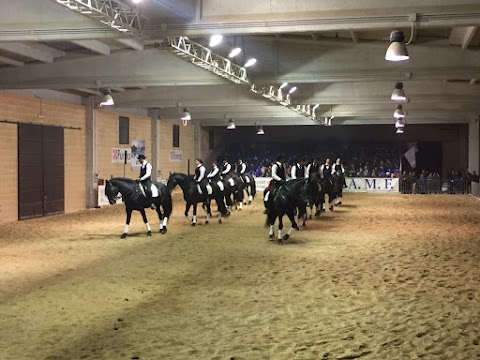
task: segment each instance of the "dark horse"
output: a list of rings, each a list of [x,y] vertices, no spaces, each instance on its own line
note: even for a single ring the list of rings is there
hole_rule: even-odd
[[[171,192],[177,185],[181,187],[186,203],[185,215],[188,219],[188,213],[191,206],[193,205],[193,211],[192,226],[196,226],[197,204],[202,202],[207,212],[207,218],[206,223],[208,223],[211,215],[210,204],[211,198],[215,199],[221,216],[228,216],[229,214],[223,199],[224,195],[215,182],[211,182],[209,185],[212,190],[212,194],[204,194],[200,193],[196,181],[189,175],[178,173],[174,173],[169,176],[167,183],[167,189]],[[221,224],[221,217],[219,221]]]
[[[236,209],[239,203],[241,209],[243,198],[243,193],[245,186],[244,182],[240,176],[233,172],[231,172],[216,180],[212,180],[209,182],[216,182],[219,188],[221,184],[222,189],[220,189],[223,193],[225,199],[225,203],[228,210],[231,210],[234,204],[235,204]]]
[[[245,174],[242,176],[242,180],[243,180],[245,185],[244,189],[247,193],[248,198],[248,204],[250,204],[253,200],[256,195],[256,187],[255,178],[250,174]],[[243,192],[242,190],[241,197],[243,201],[243,199]],[[244,201],[242,202],[246,204],[247,202],[245,201]],[[242,205],[240,205],[240,210],[242,207]]]
[[[319,172],[313,172],[309,177],[307,181],[307,187],[306,191],[307,195],[308,203],[307,205],[310,211],[309,219],[312,219],[313,207],[315,206],[316,210],[314,216],[319,217],[321,213],[321,209],[323,201],[321,201],[321,196],[324,195],[321,183],[321,176]]]
[[[334,200],[335,196],[334,191],[334,187],[333,178],[328,178],[322,177],[320,180],[321,188],[322,188],[320,196],[320,205],[322,210],[323,208],[323,204],[325,201],[325,197],[326,193],[328,195],[329,203],[329,210],[333,212],[334,206]]]
[[[288,239],[294,229],[299,230],[299,228],[295,220],[295,215],[298,208],[304,208],[307,202],[306,191],[306,181],[303,177],[285,182],[279,185],[271,191],[265,203],[267,210],[267,214],[266,225],[270,225],[269,233],[270,239],[273,239],[274,233],[274,229],[273,229],[276,218],[279,220],[278,231],[278,243],[283,244],[283,241]],[[287,215],[290,220],[292,225],[288,232],[282,238],[283,220],[283,215]]]
[[[336,171],[333,175],[333,184],[334,184],[333,188],[334,198],[334,204],[337,205],[341,205],[342,203],[343,190],[345,182],[345,178],[343,173],[340,171]]]
[[[126,224],[124,233],[121,236],[122,239],[127,237],[131,218],[132,211],[136,210],[140,212],[147,229],[147,236],[151,236],[151,229],[145,213],[145,208],[151,207],[147,202],[140,184],[134,180],[126,178],[113,178],[106,181],[105,193],[109,200],[110,204],[114,204],[121,197],[117,195],[120,194],[126,207]],[[172,200],[171,195],[165,184],[151,181],[158,188],[158,196],[152,198],[157,208],[156,210],[160,221],[160,233],[165,234],[167,231],[167,223],[172,211]]]

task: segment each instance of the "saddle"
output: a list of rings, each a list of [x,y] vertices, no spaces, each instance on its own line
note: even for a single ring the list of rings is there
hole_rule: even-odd
[[[152,183],[150,189],[152,196],[153,197],[157,197],[159,196],[159,192],[157,187]],[[146,192],[147,190],[147,188],[145,184],[139,183],[139,186],[140,190],[145,198],[147,198]]]

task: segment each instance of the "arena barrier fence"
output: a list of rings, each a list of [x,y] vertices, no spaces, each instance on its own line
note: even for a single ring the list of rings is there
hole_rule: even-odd
[[[472,183],[462,179],[410,179],[400,181],[400,192],[404,194],[467,194],[472,193]]]

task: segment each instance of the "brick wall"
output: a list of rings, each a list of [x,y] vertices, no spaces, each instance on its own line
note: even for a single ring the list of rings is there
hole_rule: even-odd
[[[80,128],[80,130],[64,129],[65,141],[64,147],[65,159],[65,212],[72,212],[85,208],[86,201],[85,186],[85,108],[81,106],[40,99],[4,92],[0,92],[0,120],[4,120],[53,126],[72,127]],[[17,156],[17,126],[14,124],[0,123],[0,141],[2,148],[9,150],[1,154],[0,195],[1,206],[0,211],[0,222],[16,221],[18,217],[18,182],[17,175],[18,171]]]
[[[151,161],[152,148],[151,144],[151,119],[145,116],[122,113],[99,109],[96,114],[97,134],[97,170],[99,179],[109,179],[112,177],[124,177],[124,168],[125,170],[125,177],[130,178],[137,178],[139,174],[139,168],[132,168],[131,164],[115,163],[112,162],[112,148],[130,148],[133,140],[145,140],[145,154],[148,160]],[[119,116],[124,116],[129,118],[129,144],[119,144]]]
[[[182,125],[181,121],[177,120],[160,120],[159,133],[160,150],[159,165],[160,174],[159,179],[166,180],[171,172],[175,172],[188,173],[188,163],[190,159],[190,173],[193,173],[195,166],[194,133],[194,126],[190,124],[186,126]],[[180,125],[180,148],[174,148],[173,146],[173,125]],[[170,156],[170,150],[177,150],[182,152],[182,161],[171,161]]]

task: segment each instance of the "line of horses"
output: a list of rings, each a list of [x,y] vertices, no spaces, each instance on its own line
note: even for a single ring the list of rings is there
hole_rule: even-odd
[[[269,228],[269,235],[270,239],[274,239],[274,225],[277,218],[278,224],[277,242],[281,244],[288,239],[294,229],[299,230],[296,218],[302,221],[303,226],[305,226],[307,218],[312,219],[312,215],[318,218],[323,210],[323,205],[325,201],[325,195],[328,195],[329,204],[329,208],[332,212],[335,205],[340,205],[342,196],[345,178],[341,172],[337,172],[329,179],[321,177],[319,173],[314,173],[308,178],[300,178],[279,183],[272,187],[264,197],[264,203],[267,215],[266,224]],[[291,220],[291,226],[287,233],[282,236],[283,226],[283,218],[285,215]],[[312,211],[315,206],[315,212]]]
[[[200,203],[205,211],[207,225],[212,216],[211,201],[215,200],[219,214],[219,223],[231,214],[232,209],[242,210],[244,204],[251,203],[256,194],[256,186],[254,177],[248,174],[243,178],[233,172],[215,180],[211,180],[203,190],[192,176],[180,173],[170,174],[166,185],[160,182],[152,182],[158,190],[158,196],[153,197],[160,223],[159,232],[164,235],[167,231],[167,224],[172,212],[172,198],[171,193],[175,187],[179,186],[182,190],[186,205],[184,213],[194,227],[197,223],[197,205]],[[277,184],[264,194],[265,211],[267,215],[266,224],[269,228],[270,239],[274,239],[274,224],[278,218],[278,228],[277,241],[281,244],[288,239],[294,229],[299,229],[296,219],[297,217],[305,227],[307,218],[319,217],[322,212],[326,194],[329,200],[328,206],[330,210],[341,203],[344,180],[343,174],[339,173],[334,174],[332,179],[322,178],[318,172],[311,175],[308,179],[302,178],[287,181]],[[127,238],[132,211],[140,211],[147,230],[147,236],[151,236],[152,232],[144,209],[150,207],[139,184],[134,180],[126,178],[114,178],[106,181],[105,194],[112,205],[121,197],[126,207],[126,222],[124,231],[120,238]],[[291,227],[286,234],[282,236],[283,226],[283,219],[285,215],[291,220]],[[190,208],[193,208],[193,215],[189,217]],[[246,191],[247,199],[243,198]]]
[[[200,203],[206,212],[206,224],[212,216],[211,201],[215,199],[220,216],[219,220],[221,224],[222,218],[229,217],[232,208],[241,210],[244,204],[251,203],[256,194],[256,186],[254,177],[248,174],[242,177],[232,172],[215,180],[209,181],[203,191],[192,176],[180,173],[170,174],[166,185],[160,182],[151,181],[158,190],[158,196],[152,197],[160,223],[160,233],[164,235],[167,231],[167,224],[172,212],[172,199],[171,192],[177,186],[181,187],[186,205],[184,213],[194,227],[197,222],[197,205]],[[144,209],[151,207],[151,203],[148,203],[141,188],[142,185],[131,179],[118,177],[105,181],[105,192],[110,204],[114,204],[122,197],[126,211],[126,220],[125,229],[121,236],[122,240],[128,236],[131,215],[134,210],[141,213],[147,232],[147,236],[151,236],[152,232]],[[189,218],[189,211],[193,206],[193,216]],[[244,199],[245,191],[248,200]]]

